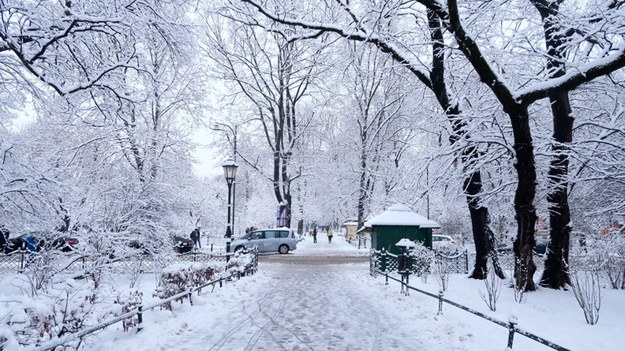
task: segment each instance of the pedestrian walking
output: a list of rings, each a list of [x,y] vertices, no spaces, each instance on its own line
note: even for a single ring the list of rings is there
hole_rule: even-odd
[[[0,224],[0,253],[4,252],[5,251],[5,247],[8,245],[8,241],[10,234],[9,230],[4,227],[5,226]]]
[[[316,226],[314,229],[313,227],[312,233],[313,239],[313,243],[317,243],[317,231]]]
[[[190,236],[194,244],[197,248],[201,248],[200,233],[200,227],[196,227],[191,233]]]
[[[330,243],[332,242],[333,232],[332,228],[328,228],[327,235],[329,244]]]

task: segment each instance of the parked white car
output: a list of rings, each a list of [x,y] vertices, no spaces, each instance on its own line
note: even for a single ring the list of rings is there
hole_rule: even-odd
[[[452,237],[446,235],[442,235],[434,234],[432,237],[432,249],[438,252],[453,253],[457,253],[461,248]]]
[[[255,230],[232,242],[231,246],[234,250],[236,252],[245,248],[257,248],[259,252],[277,252],[281,254],[285,254],[297,248],[297,241],[295,238],[294,232],[288,228],[271,228],[267,229],[263,229]]]

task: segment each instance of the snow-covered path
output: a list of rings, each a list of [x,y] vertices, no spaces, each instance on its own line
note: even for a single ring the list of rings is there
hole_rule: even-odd
[[[399,322],[375,297],[368,296],[357,281],[344,274],[344,270],[363,269],[362,265],[346,267],[301,265],[273,265],[267,268],[267,280],[258,292],[241,303],[239,309],[233,310],[231,315],[217,322],[228,330],[225,334],[204,336],[193,343],[198,347],[189,345],[189,350],[199,349],[214,350],[384,350],[411,349],[420,344],[415,338],[401,333],[395,333],[394,325]]]
[[[146,313],[145,330],[136,335],[118,332],[104,338],[93,347],[102,350],[283,350],[389,350],[432,349],[423,346],[419,335],[414,332],[414,318],[407,318],[406,313],[396,313],[383,297],[371,295],[370,285],[374,282],[368,274],[368,263],[363,260],[362,251],[356,250],[339,237],[331,244],[321,240],[315,245],[310,239],[300,243],[297,251],[285,256],[261,256],[259,273],[197,298],[194,306],[176,305],[173,312],[157,311]],[[343,261],[350,261],[350,257],[362,263],[336,263]]]
[[[327,240],[314,244],[310,238],[298,245],[298,250],[285,255],[264,255],[260,257],[258,273],[194,297],[192,307],[188,302],[174,305],[173,311],[149,311],[144,314],[144,330],[137,334],[133,332],[125,333],[117,325],[84,342],[82,349],[91,350],[139,351],[272,350],[362,350],[500,351],[506,348],[507,329],[447,305],[442,316],[437,315],[438,301],[415,292],[409,296],[400,295],[397,282],[385,286],[383,277],[373,279],[369,274],[366,250],[357,250],[335,236],[335,242],[328,244]],[[622,328],[622,305],[618,305],[617,291],[605,297],[612,308],[602,315],[605,321],[601,330],[586,326],[575,307],[574,297],[556,291],[544,290],[533,293],[530,301],[520,305],[514,301],[512,289],[504,289],[497,313],[490,313],[479,297],[484,282],[467,279],[462,274],[452,277],[451,288],[445,296],[502,320],[512,312],[520,318],[522,327],[566,346],[573,343],[572,350],[585,350],[596,344],[598,349],[617,350],[623,335],[616,332]],[[514,351],[537,351],[550,349],[517,334],[514,344]],[[425,284],[416,278],[414,284],[435,293],[438,288],[433,278]],[[150,282],[144,280],[143,285],[147,295],[151,291]],[[571,339],[569,328],[577,329],[579,337]],[[144,296],[144,302],[155,301],[152,296]]]

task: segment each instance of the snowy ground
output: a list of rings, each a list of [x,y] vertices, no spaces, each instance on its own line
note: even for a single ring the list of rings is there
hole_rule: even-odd
[[[372,279],[368,273],[368,263],[345,263],[363,258],[348,258],[363,254],[337,237],[331,245],[321,236],[321,240],[315,245],[310,238],[300,243],[297,250],[285,256],[261,256],[259,274],[239,280],[194,299],[194,306],[177,304],[173,312],[153,311],[145,314],[145,329],[140,333],[124,333],[118,328],[111,328],[86,344],[86,348],[96,350],[343,350],[505,350],[508,330],[447,305],[442,316],[436,316],[437,300],[414,292],[408,297],[400,295],[398,283],[384,284],[384,278]],[[625,314],[625,292],[604,289],[600,323],[592,327],[586,324],[581,310],[570,292],[542,289],[527,295],[523,304],[515,303],[512,289],[504,286],[496,312],[489,312],[477,291],[484,290],[482,283],[459,276],[452,276],[446,297],[506,321],[511,312],[518,316],[519,326],[572,350],[621,350],[625,342],[625,335],[622,331],[622,319]],[[518,334],[515,337],[514,350],[550,350]],[[432,276],[426,283],[414,278],[413,285],[432,292],[439,290]]]
[[[88,337],[81,346],[84,350],[152,351],[165,350],[479,350],[505,350],[508,335],[506,329],[446,304],[443,315],[437,316],[438,301],[415,291],[409,296],[400,295],[399,283],[391,282],[385,286],[383,277],[373,278],[368,273],[367,249],[357,250],[336,235],[332,244],[328,244],[325,236],[321,235],[319,243],[313,244],[310,237],[299,243],[297,250],[286,255],[261,255],[258,273],[194,297],[194,305],[175,303],[172,311],[148,311],[144,313],[144,330],[139,333],[122,331],[121,324],[114,325],[95,336]],[[603,289],[599,325],[588,326],[571,292],[543,289],[527,294],[522,304],[515,302],[512,289],[505,283],[495,313],[488,310],[478,293],[485,290],[482,282],[468,279],[463,275],[456,275],[451,278],[445,297],[505,322],[512,313],[518,317],[519,327],[572,350],[621,350],[625,342],[622,319],[625,314],[625,291]],[[154,276],[148,273],[140,283],[146,305],[157,300],[152,295],[155,284]],[[548,350],[550,349],[517,334],[513,350]],[[415,276],[410,285],[435,293],[439,288],[433,276],[425,283]],[[118,290],[124,289],[126,278],[118,277]],[[0,291],[0,301],[6,291]]]

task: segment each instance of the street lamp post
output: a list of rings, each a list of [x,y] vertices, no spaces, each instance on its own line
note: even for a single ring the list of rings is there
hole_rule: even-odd
[[[236,163],[233,159],[228,159],[222,166],[224,171],[224,175],[228,185],[228,206],[227,217],[226,242],[226,252],[229,253],[230,251],[230,246],[232,239],[233,230],[232,229],[232,224],[234,220],[234,214],[232,210],[232,186],[235,180],[238,165]],[[229,261],[229,255],[226,255],[226,260]]]

